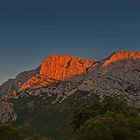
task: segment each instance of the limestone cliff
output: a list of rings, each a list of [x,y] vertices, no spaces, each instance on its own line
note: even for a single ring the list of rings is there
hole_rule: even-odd
[[[39,74],[36,75],[32,77],[26,82],[22,85],[21,86],[20,91],[26,90],[29,89],[33,89],[38,88],[44,86],[46,86],[50,84],[56,83],[60,81],[65,80],[65,79],[73,77],[73,76],[82,74],[87,72],[92,66],[96,61],[94,60],[89,60],[75,57],[66,55],[53,55],[55,56],[50,56],[45,59],[41,65],[40,69]]]

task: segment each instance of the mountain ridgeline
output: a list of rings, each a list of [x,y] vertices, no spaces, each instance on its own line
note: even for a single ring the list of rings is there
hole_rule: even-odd
[[[6,82],[0,86],[0,109],[2,110],[0,114],[0,121],[3,122],[12,121],[14,125],[18,126],[24,130],[27,134],[27,135],[38,132],[43,135],[52,136],[61,140],[66,138],[72,132],[70,124],[71,111],[77,107],[84,103],[93,102],[96,100],[103,100],[104,97],[114,94],[122,94],[129,104],[129,105],[133,106],[138,109],[140,109],[140,52],[132,52],[124,51],[122,52],[116,52],[107,58],[101,61],[92,60],[84,59],[66,55],[55,55],[47,57],[37,69],[20,73],[15,79],[11,79]],[[11,104],[8,107],[7,103]],[[4,106],[6,109],[3,110]]]

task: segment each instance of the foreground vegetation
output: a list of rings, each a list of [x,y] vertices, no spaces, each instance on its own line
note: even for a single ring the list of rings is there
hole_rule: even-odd
[[[80,109],[75,110],[74,113],[72,124],[75,132],[73,137],[72,140],[140,140],[140,117],[138,112],[127,104],[127,102],[120,96],[116,96],[116,95],[111,97],[107,97],[101,102],[95,102],[91,105],[87,105],[79,108]]]
[[[54,139],[38,136],[40,135],[31,136],[33,137],[28,137],[28,138],[23,135],[19,129],[15,128],[8,124],[1,124],[0,127],[0,140],[52,140]]]
[[[69,137],[65,139],[68,140],[118,140],[139,140],[140,138],[140,118],[139,114],[134,108],[130,107],[124,99],[123,97],[116,95],[108,97],[107,97],[101,102],[97,100],[91,103],[87,103],[81,106],[73,111],[73,116],[71,119],[71,123],[73,130],[73,134],[69,135]],[[20,130],[9,125],[2,125],[4,124],[0,125],[0,140],[53,140],[52,138],[37,136],[28,137],[23,134]]]

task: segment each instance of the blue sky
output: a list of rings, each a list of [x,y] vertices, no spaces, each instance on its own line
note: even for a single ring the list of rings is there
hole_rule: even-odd
[[[31,69],[37,67],[46,56],[54,54],[66,54],[87,58],[100,60],[106,57],[115,51],[125,50],[136,51],[140,51],[140,2],[133,0],[115,0],[69,0],[23,0],[1,0],[0,3],[0,66],[1,64],[0,73],[0,83],[1,83],[10,78],[13,78],[18,73],[22,71]]]

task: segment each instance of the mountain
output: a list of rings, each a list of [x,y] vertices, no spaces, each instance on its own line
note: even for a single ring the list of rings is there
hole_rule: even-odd
[[[76,75],[78,75],[86,72],[91,67],[97,62],[94,60],[89,60],[66,55],[53,55],[55,56],[51,56],[47,57],[37,69],[20,73],[15,79],[11,79],[6,82],[0,86],[0,94],[1,98],[0,99],[9,98],[16,96],[16,93],[27,90],[28,89],[35,89],[46,86],[51,84],[60,82],[61,81]]]
[[[76,108],[84,103],[88,103],[93,102],[96,100],[102,100],[105,96],[109,96],[114,93],[123,95],[127,99],[128,103],[138,109],[140,109],[140,52],[132,52],[125,51],[121,52],[116,52],[107,58],[101,61],[90,60],[64,55],[56,55],[47,57],[37,69],[19,74],[15,79],[9,80],[7,82],[0,86],[1,105],[1,109],[6,108],[4,112],[0,113],[1,122],[6,121],[14,121],[14,125],[15,125],[23,129],[27,134],[27,135],[34,134],[38,132],[43,135],[51,136],[59,140],[65,140],[68,135],[71,135],[72,131],[70,126],[70,122],[71,114],[72,110]],[[6,105],[10,101],[10,106]],[[2,116],[7,116],[5,117],[1,117]],[[4,106],[8,106],[7,108]]]
[[[57,55],[55,56],[51,56],[46,58],[41,65],[39,73],[32,77],[20,87],[20,91],[23,91],[29,89],[35,89],[40,87],[49,85],[67,79],[76,75],[83,74],[81,73],[86,73],[91,66],[97,61],[93,60],[90,60],[78,58],[66,55]]]

